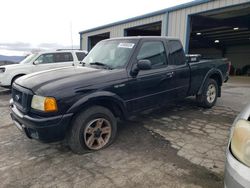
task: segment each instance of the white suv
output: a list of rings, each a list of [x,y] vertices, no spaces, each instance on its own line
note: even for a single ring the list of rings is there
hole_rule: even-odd
[[[27,56],[24,60],[17,64],[10,65],[0,66],[0,86],[5,87],[10,87],[15,80],[16,79],[24,75],[29,74],[35,72],[41,71],[69,66],[79,65],[83,59],[87,54],[87,52],[86,51],[78,50],[57,50],[55,51],[46,51],[30,54],[32,55]]]

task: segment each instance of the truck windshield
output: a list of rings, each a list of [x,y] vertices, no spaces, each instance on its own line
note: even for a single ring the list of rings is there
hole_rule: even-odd
[[[86,67],[87,66],[97,66],[102,68],[111,69],[115,69],[124,67],[128,61],[133,49],[134,47],[135,49],[135,41],[131,42],[131,40],[110,40],[106,41],[102,41],[97,44],[89,53],[84,59],[83,61]]]
[[[20,64],[25,64],[31,62],[29,61],[33,61],[31,60],[38,54],[34,53],[27,56],[27,57],[20,62]]]

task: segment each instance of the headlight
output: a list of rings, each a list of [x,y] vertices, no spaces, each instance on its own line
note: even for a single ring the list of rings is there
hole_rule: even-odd
[[[32,99],[31,106],[34,109],[46,112],[54,112],[58,110],[57,106],[56,99],[52,97],[44,97],[36,95],[34,95]]]
[[[250,167],[250,122],[246,120],[242,120],[242,119],[237,121],[233,130],[231,142],[231,150],[235,157],[240,161]]]
[[[0,73],[4,73],[6,69],[4,68],[0,68]]]

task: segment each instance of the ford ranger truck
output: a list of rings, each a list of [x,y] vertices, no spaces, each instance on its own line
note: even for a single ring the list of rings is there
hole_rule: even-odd
[[[202,59],[198,56],[193,55],[185,56],[181,42],[177,39],[164,37],[127,37],[104,40],[98,43],[83,60],[82,66],[75,66],[29,74],[18,79],[13,83],[12,98],[10,102],[11,116],[16,126],[30,138],[39,140],[45,142],[51,142],[65,139],[74,153],[83,153],[88,151],[101,149],[111,144],[117,133],[117,119],[127,119],[129,116],[134,115],[141,111],[190,96],[196,96],[199,105],[209,108],[215,105],[217,98],[221,96],[221,87],[224,81],[228,78],[230,62],[226,59]]]

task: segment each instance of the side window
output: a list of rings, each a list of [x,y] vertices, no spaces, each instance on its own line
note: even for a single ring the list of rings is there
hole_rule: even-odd
[[[54,54],[43,54],[41,55],[37,58],[35,62],[39,64],[53,63],[54,62],[53,55]]]
[[[173,40],[168,42],[169,50],[169,64],[172,65],[181,65],[185,64],[186,60],[185,54],[183,50],[183,48],[180,42],[181,41]]]
[[[85,57],[87,55],[83,52],[76,52],[76,55],[78,59],[78,61],[82,61]]]
[[[55,62],[59,62],[57,63],[62,62],[69,62],[73,61],[73,57],[71,53],[69,52],[65,52],[67,53],[56,53],[54,54],[55,58]]]
[[[163,66],[167,64],[166,54],[164,46],[162,42],[160,41],[154,41],[152,42],[144,42],[142,45],[137,57],[137,61],[138,60],[146,59],[151,61],[152,67],[153,68],[158,68]]]

